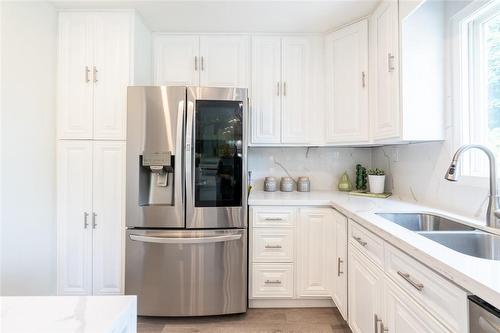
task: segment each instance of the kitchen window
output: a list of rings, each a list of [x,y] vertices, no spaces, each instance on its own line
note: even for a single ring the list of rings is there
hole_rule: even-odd
[[[500,158],[500,1],[490,2],[473,2],[453,18],[453,23],[455,40],[453,44],[452,55],[455,61],[453,71],[454,99],[454,105],[453,109],[455,121],[457,147],[462,144],[475,143],[486,145],[494,151],[496,156]],[[487,159],[482,152],[472,151],[464,155],[461,172],[463,176],[482,177],[487,177],[489,168]]]

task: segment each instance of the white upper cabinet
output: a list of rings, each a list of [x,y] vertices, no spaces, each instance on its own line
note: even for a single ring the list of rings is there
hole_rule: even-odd
[[[282,81],[281,85],[282,107],[282,143],[304,144],[309,142],[309,119],[311,115],[311,97],[310,90],[311,84],[310,80],[312,68],[311,63],[311,47],[309,38],[295,37],[285,37],[282,41]]]
[[[93,94],[92,70],[94,45],[92,41],[94,35],[93,24],[94,20],[93,16],[70,12],[59,15],[58,83],[57,115],[58,121],[58,138],[92,139],[93,131],[92,125],[93,121]]]
[[[281,100],[280,96],[281,90],[281,38],[264,36],[262,37],[253,37],[252,42],[252,58],[251,111],[251,142],[257,144],[264,144],[266,143],[277,144],[281,142]]]
[[[193,35],[173,35],[157,34],[154,38],[154,71],[155,83],[159,85],[178,85],[224,87],[248,87],[249,59],[249,36],[237,35],[205,35],[201,36]]]
[[[369,141],[368,83],[368,20],[362,20],[332,33],[326,37],[325,43],[326,65],[326,93],[327,103],[325,120],[325,140],[326,144],[347,143],[360,143]]]
[[[200,36],[200,85],[214,87],[239,87],[244,88],[248,87],[249,57],[249,40],[247,36]]]
[[[73,295],[86,295],[92,292],[92,230],[91,225],[92,203],[92,142],[88,141],[76,140],[78,141],[59,141],[57,148],[58,161],[57,166],[57,243],[58,294]]]
[[[296,36],[292,37],[266,36],[254,36],[252,40],[252,89],[251,94],[252,118],[252,134],[251,143],[256,145],[277,144],[306,145],[312,141],[311,136],[313,132],[311,118],[315,116],[317,111],[315,97],[313,93],[314,73],[312,64],[313,53],[318,51],[313,45],[313,38]]]
[[[398,17],[398,3],[395,1],[386,1],[381,3],[372,16],[372,40],[374,47],[373,51],[375,84],[373,89],[374,107],[372,114],[372,127],[374,139],[385,139],[396,138],[400,136],[399,87],[399,55],[398,28],[399,24]]]
[[[96,141],[93,145],[93,190],[92,203],[93,255],[93,294],[119,294],[123,292],[122,263],[123,265],[122,254],[124,247],[125,209],[125,142]]]
[[[95,15],[95,58],[92,70],[92,75],[94,86],[94,131],[93,136],[95,140],[116,139],[124,140],[126,136],[126,89],[130,81],[130,51],[131,47],[130,37],[132,33],[131,28],[131,16],[120,13],[105,13]]]
[[[166,35],[158,35],[154,37],[154,80],[156,85],[163,85],[182,86],[184,85],[195,86],[199,85],[200,81],[199,73],[201,70],[201,60],[199,56],[199,37],[191,35],[174,36]]]
[[[142,26],[133,12],[70,12],[59,13],[58,92],[58,139],[79,139],[122,140],[126,139],[126,87],[134,81],[133,59],[141,60],[149,58],[150,50],[146,48],[134,53],[134,36]],[[141,46],[146,44],[150,33],[143,33],[141,37]],[[137,52],[148,53],[144,57]]]
[[[331,296],[331,288],[331,270],[329,269],[333,261],[333,253],[335,250],[335,225],[333,213],[333,209],[329,208],[312,208],[308,209],[300,209],[300,217],[298,221],[297,240],[297,296],[301,297],[322,296]]]
[[[401,2],[393,1],[383,1],[370,18],[370,105],[372,138],[375,142],[390,143],[421,141],[442,140],[444,135],[443,123],[445,102],[444,53],[446,43],[444,30],[446,26],[443,2],[428,1],[417,7],[418,1]]]

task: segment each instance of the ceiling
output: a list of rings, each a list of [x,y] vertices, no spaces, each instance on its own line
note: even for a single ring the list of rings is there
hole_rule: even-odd
[[[49,1],[59,8],[94,8],[98,9],[109,8],[135,8],[144,19],[147,26],[153,31],[178,32],[317,32],[324,32],[358,19],[372,12],[379,0],[368,0],[292,1],[276,0],[272,1],[252,0],[241,1],[237,0],[218,1],[204,0],[192,1],[180,0],[168,1]]]

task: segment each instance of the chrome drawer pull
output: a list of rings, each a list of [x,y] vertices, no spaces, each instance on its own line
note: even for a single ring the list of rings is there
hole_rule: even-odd
[[[416,282],[412,280],[409,273],[405,273],[400,271],[397,271],[397,274],[407,281],[410,284],[416,289],[419,291],[422,291],[424,287],[425,286],[421,283]]]
[[[265,245],[265,248],[268,249],[280,249],[283,247],[280,245]]]
[[[337,276],[341,276],[340,275],[344,273],[341,270],[341,265],[343,262],[343,260],[339,257],[338,256],[337,265],[337,272],[338,272]]]
[[[265,218],[265,221],[281,221],[284,219],[282,218]]]
[[[265,280],[265,284],[280,284],[282,283],[281,280]]]
[[[360,245],[365,246],[367,245],[367,242],[362,240],[362,238],[360,237],[353,236],[353,237]]]

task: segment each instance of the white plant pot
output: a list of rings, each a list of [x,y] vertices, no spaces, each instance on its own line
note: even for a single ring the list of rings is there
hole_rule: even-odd
[[[370,190],[371,193],[375,193],[377,194],[384,193],[385,181],[385,175],[368,175],[369,186]]]

